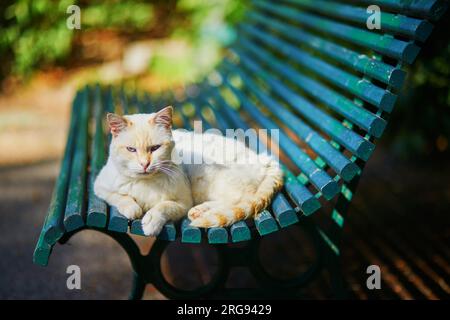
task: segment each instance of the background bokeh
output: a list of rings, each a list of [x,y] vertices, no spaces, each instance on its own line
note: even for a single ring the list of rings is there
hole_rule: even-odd
[[[27,0],[2,0],[0,4],[0,229],[2,235],[0,242],[0,298],[57,298],[104,297],[123,298],[128,281],[126,257],[121,253],[102,261],[97,261],[96,251],[116,252],[118,248],[108,240],[90,235],[77,239],[71,250],[59,250],[47,270],[31,265],[32,251],[43,220],[65,142],[71,100],[79,87],[89,82],[117,85],[153,92],[181,88],[206,76],[220,61],[225,47],[236,39],[236,34],[233,27],[243,19],[248,2],[236,0],[127,0],[123,1]],[[435,29],[416,62],[408,71],[409,76],[385,134],[361,181],[361,189],[356,195],[353,214],[357,223],[348,229],[347,238],[350,243],[362,237],[364,228],[374,232],[373,240],[387,228],[403,232],[417,228],[424,232],[423,239],[432,248],[434,242],[449,241],[448,216],[450,200],[449,142],[450,132],[450,48],[448,32],[450,20],[447,14]],[[448,262],[435,262],[441,269],[433,275],[428,275],[431,289],[434,285],[442,295],[431,295],[426,289],[417,289],[417,283],[409,278],[407,269],[402,269],[401,258],[393,256],[393,260],[399,280],[390,284],[392,291],[382,297],[413,297],[438,298],[450,293],[448,282]],[[64,266],[71,261],[71,256],[77,257],[85,267],[89,285],[84,293],[69,293],[64,285]],[[75,3],[81,7],[81,30],[68,30],[66,8]],[[358,278],[362,273],[353,262],[345,271],[352,280],[355,297],[368,298],[358,290]],[[102,270],[110,269],[109,264],[126,269],[101,277]],[[343,256],[352,261],[362,249],[354,247]],[[373,229],[365,216],[377,218],[378,229]],[[322,297],[320,284],[315,290],[315,296]],[[417,254],[417,259],[436,259],[433,255],[425,257]],[[150,289],[146,297],[160,297]],[[99,282],[108,283],[110,287],[97,287]]]
[[[134,88],[156,92],[169,88],[176,88],[197,80],[206,74],[219,62],[223,48],[234,40],[235,34],[232,27],[243,15],[245,3],[236,0],[214,1],[183,0],[153,1],[131,0],[123,1],[21,0],[17,1],[1,1],[0,6],[0,54],[2,62],[0,66],[1,93],[0,98],[0,148],[4,151],[0,157],[0,164],[18,164],[59,157],[64,143],[64,133],[67,127],[70,102],[77,88],[87,83],[118,84]],[[72,3],[81,7],[81,30],[67,28],[66,22],[70,15],[65,11]],[[15,147],[21,140],[27,147],[20,150]]]

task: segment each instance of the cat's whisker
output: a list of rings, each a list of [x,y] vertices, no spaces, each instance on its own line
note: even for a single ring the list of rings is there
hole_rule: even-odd
[[[170,165],[170,161],[159,161],[151,166],[149,171],[152,172],[160,172],[164,173],[168,176],[173,179],[176,175],[180,173],[179,167]]]
[[[165,173],[169,178],[170,179],[172,180],[176,179],[176,174],[173,173],[173,171],[168,171],[167,168],[161,168],[160,172]]]
[[[173,164],[168,167],[168,168],[177,172],[182,175],[185,175],[185,172],[178,166],[174,164]]]
[[[166,167],[162,167],[161,169],[173,176],[177,174],[178,172],[172,170]]]

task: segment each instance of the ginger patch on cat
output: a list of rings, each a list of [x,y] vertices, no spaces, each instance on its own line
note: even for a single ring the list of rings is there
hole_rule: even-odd
[[[228,221],[228,220],[223,214],[219,213],[217,213],[216,216],[218,220],[218,224],[219,226],[223,226],[227,225]]]
[[[236,207],[232,209],[234,216],[235,219],[237,220],[241,220],[245,218],[245,212],[242,208]]]

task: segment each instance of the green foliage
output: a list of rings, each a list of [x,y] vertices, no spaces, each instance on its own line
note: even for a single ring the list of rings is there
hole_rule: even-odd
[[[179,0],[177,3],[176,11],[177,21],[170,39],[178,41],[184,45],[184,54],[175,57],[162,50],[157,50],[150,63],[150,67],[149,71],[154,75],[162,79],[170,78],[170,82],[192,82],[200,80],[206,72],[212,69],[221,59],[221,49],[235,40],[236,35],[232,25],[241,20],[245,11],[245,2],[236,0],[212,0],[208,1],[196,0]],[[184,21],[181,17],[187,17]]]
[[[70,0],[18,0],[16,1],[7,1],[1,4],[3,14],[0,18],[0,24],[2,35],[0,39],[0,55],[5,58],[4,61],[9,61],[9,66],[2,66],[1,76],[11,73],[21,76],[27,76],[35,70],[50,64],[64,62],[71,53],[74,38],[80,30],[72,30],[67,27],[66,22],[69,15],[66,11],[69,6],[75,4],[81,7],[82,30],[110,28],[123,29],[129,32],[146,29],[153,17],[152,5],[143,1],[130,0],[122,1],[92,1],[86,2]]]
[[[190,28],[179,27],[175,32],[176,35],[181,35],[185,37],[189,37],[194,41],[213,41],[218,42],[224,45],[228,44],[234,40],[234,34],[230,26],[241,20],[245,10],[245,2],[237,0],[212,0],[208,1],[198,0],[180,0],[177,4],[177,10],[183,15],[189,17]]]
[[[84,0],[5,0],[0,5],[0,26],[2,35],[0,39],[0,54],[6,62],[0,68],[0,78],[12,73],[21,77],[29,75],[35,70],[57,63],[63,64],[70,57],[76,37],[86,30],[111,29],[129,34],[148,31],[156,26],[171,33],[173,37],[190,43],[192,48],[188,53],[189,57],[202,56],[204,61],[214,60],[220,47],[233,41],[235,35],[229,25],[242,17],[244,6],[240,0],[179,0],[155,1],[133,0],[88,1]],[[189,68],[189,63],[181,61],[177,62],[178,68],[165,59],[163,54],[157,54],[149,66],[159,73],[180,73],[184,70],[193,74]],[[80,5],[82,30],[71,30],[65,25],[69,14],[65,11],[72,4]],[[157,11],[162,8],[163,15],[157,15]]]
[[[21,75],[25,75],[29,73],[33,67],[37,67],[41,64],[52,62],[66,56],[70,51],[73,32],[66,27],[66,8],[73,2],[69,0],[48,1],[46,0],[19,0],[14,3],[6,7],[2,21],[2,37],[0,37],[0,54],[3,56],[8,56],[12,57],[11,66],[12,72]]]
[[[151,4],[147,3],[133,1],[127,0],[129,1],[111,2],[104,2],[91,4],[83,10],[83,28],[110,28],[125,29],[129,28],[138,30],[145,29],[153,18],[153,7]]]

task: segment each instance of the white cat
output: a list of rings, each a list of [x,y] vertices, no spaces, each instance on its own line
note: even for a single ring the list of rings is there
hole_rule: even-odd
[[[175,221],[187,215],[191,221],[191,225],[201,227],[228,226],[238,221],[255,215],[268,205],[272,197],[282,186],[283,175],[278,163],[266,154],[257,154],[248,148],[240,141],[215,134],[188,132],[184,130],[172,130],[172,117],[173,109],[169,106],[156,113],[121,116],[109,113],[107,119],[112,136],[108,161],[97,177],[94,186],[95,194],[117,208],[119,212],[129,219],[136,219],[142,217],[142,227],[145,234],[156,236],[167,221]],[[200,158],[204,160],[200,163],[191,161]]]

